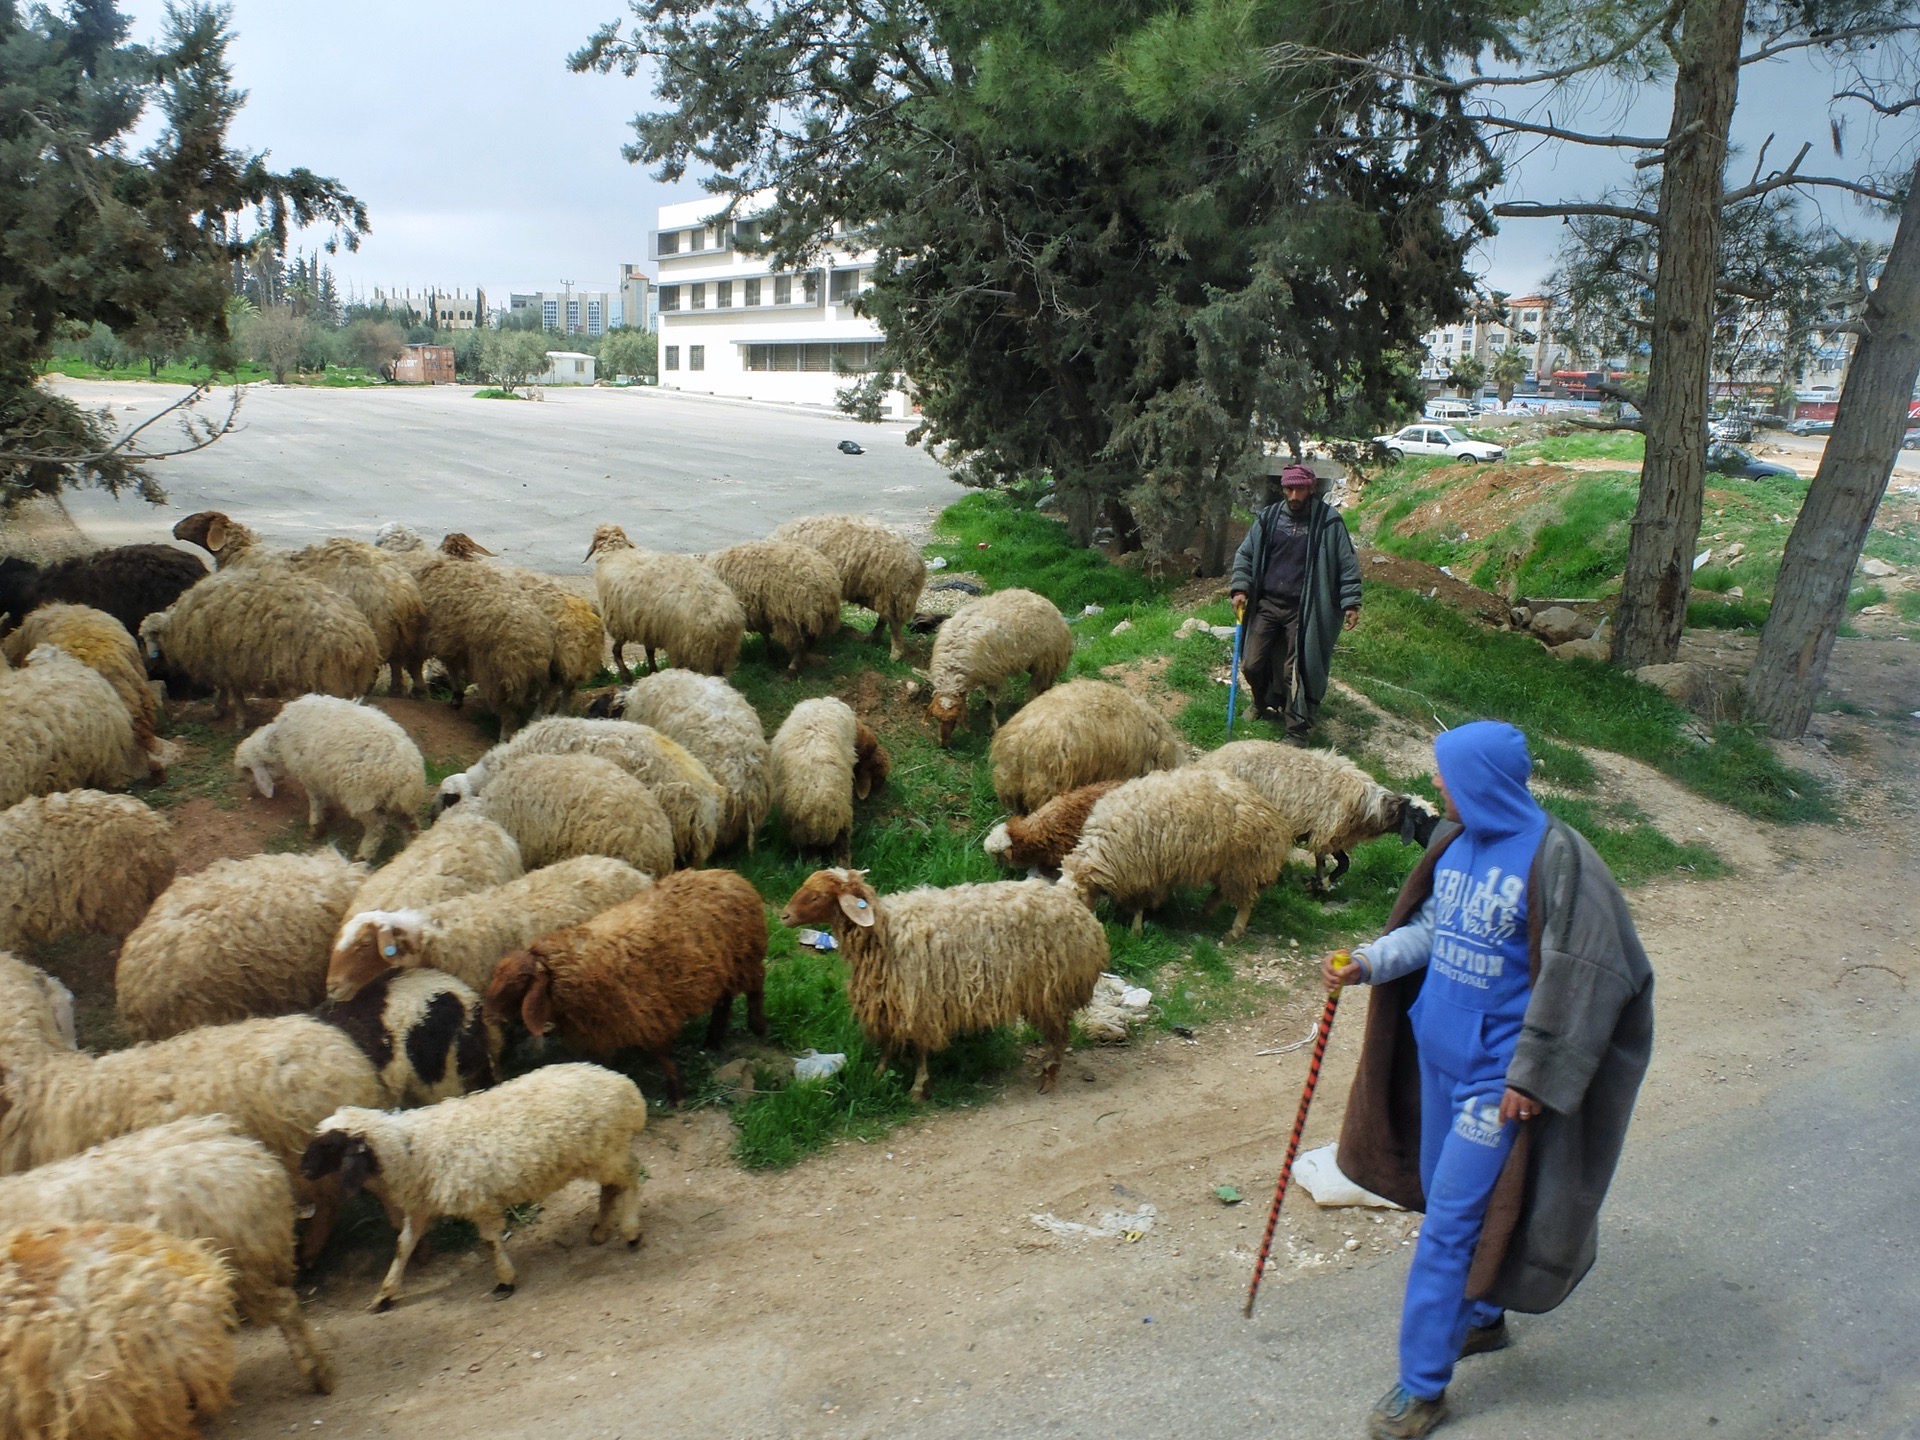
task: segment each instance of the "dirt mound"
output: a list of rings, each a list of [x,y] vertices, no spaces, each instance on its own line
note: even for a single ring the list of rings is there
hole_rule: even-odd
[[[1427,595],[1484,624],[1501,628],[1509,623],[1509,607],[1503,598],[1453,577],[1437,566],[1362,546],[1357,548],[1364,582],[1383,583]]]
[[[1574,469],[1559,465],[1498,465],[1466,464],[1434,468],[1423,477],[1422,485],[1442,490],[1394,525],[1394,532],[1405,534],[1439,531],[1471,541],[1499,530],[1526,511],[1547,500],[1577,479]]]

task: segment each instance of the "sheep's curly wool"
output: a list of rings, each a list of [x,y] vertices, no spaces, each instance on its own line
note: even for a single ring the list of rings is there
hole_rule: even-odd
[[[793,542],[768,540],[743,543],[707,556],[707,562],[737,596],[745,612],[745,629],[765,635],[789,654],[789,671],[798,671],[811,644],[838,631],[841,613],[841,581],[832,563],[815,548]]]
[[[1057,872],[1064,858],[1078,842],[1088,815],[1096,802],[1124,781],[1102,781],[1057,795],[1026,816],[1013,815],[993,828],[982,845],[986,852],[1011,869],[1037,869]]]
[[[831,696],[797,703],[777,731],[771,745],[772,796],[782,815],[790,842],[797,850],[828,849],[846,858],[853,819],[857,718],[851,707]]]
[[[721,677],[735,668],[747,618],[740,600],[712,568],[693,556],[636,549],[617,525],[602,525],[597,529],[587,558],[594,560],[596,591],[611,642],[614,661],[623,682],[633,678],[624,655],[624,646],[635,643],[643,648],[649,670],[655,669],[662,650],[676,668]]]
[[[705,766],[722,791],[716,849],[746,839],[749,852],[771,807],[770,748],[759,715],[750,702],[722,678],[677,668],[641,678],[617,698],[618,712],[630,721],[648,725],[682,745]]]
[[[459,704],[469,683],[476,685],[482,702],[497,716],[505,737],[533,711],[551,686],[557,643],[553,623],[541,605],[507,571],[484,562],[485,553],[462,536],[450,536],[413,571],[428,612],[428,651],[446,668]]]
[[[892,659],[903,658],[905,637],[914,617],[927,574],[925,559],[918,547],[898,532],[864,515],[833,514],[795,519],[773,530],[769,540],[798,542],[818,550],[833,564],[841,580],[841,600],[873,609],[878,617],[872,636],[876,641],[890,633]]]
[[[413,692],[423,695],[428,623],[424,599],[411,573],[392,554],[360,540],[334,538],[289,554],[286,561],[295,569],[339,591],[360,610],[374,632],[380,655],[389,668],[388,690],[399,695],[403,673],[411,679]]]
[[[31,651],[23,668],[8,668],[0,658],[0,807],[8,807],[30,796],[81,788],[118,788],[148,773],[148,761],[136,738],[133,722],[110,681],[60,648],[43,644]]]
[[[352,901],[349,913],[421,907],[504,884],[521,876],[526,868],[517,842],[498,824],[471,807],[447,812],[364,882]]]
[[[413,831],[426,797],[425,768],[419,750],[403,728],[386,713],[361,702],[310,694],[287,703],[272,722],[249,735],[235,750],[235,772],[251,775],[262,796],[272,797],[275,779],[291,779],[304,789],[308,798],[310,835],[317,838],[329,810],[339,808],[364,828],[356,858],[371,861],[389,830]]]
[[[9,661],[18,665],[35,646],[44,643],[59,647],[107,679],[128,711],[136,739],[147,758],[147,769],[156,780],[164,781],[169,749],[156,735],[155,726],[159,708],[136,640],[117,619],[103,611],[84,606],[60,603],[38,607],[0,646]]]
[[[79,933],[123,937],[139,923],[154,898],[173,882],[176,862],[172,828],[166,818],[135,798],[89,790],[73,790],[23,800],[0,813],[0,948],[40,943]]]
[[[1030,590],[1008,589],[970,601],[943,623],[935,638],[929,669],[932,695],[927,712],[937,725],[943,746],[964,717],[969,694],[975,689],[984,689],[991,704],[998,701],[1004,682],[1023,672],[1030,676],[1029,701],[1048,690],[1071,661],[1073,637],[1054,603]],[[991,722],[997,727],[997,711]]]
[[[0,949],[0,1069],[53,1055],[76,1050],[73,995],[60,981],[6,951]]]
[[[463,803],[477,805],[514,837],[527,864],[537,869],[570,858],[596,855],[616,858],[651,876],[659,877],[674,869],[673,829],[654,792],[614,763],[589,753],[553,754],[535,752],[517,755],[498,765],[481,798]]]
[[[1184,747],[1172,725],[1154,709],[1119,686],[1096,680],[1073,680],[1033,700],[997,731],[989,751],[995,791],[1002,804],[1017,813],[1027,813],[1062,792],[1101,781],[1129,779],[1180,764]]]

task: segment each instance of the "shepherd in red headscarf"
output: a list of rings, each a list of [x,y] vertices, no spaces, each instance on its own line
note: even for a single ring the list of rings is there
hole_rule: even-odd
[[[1352,629],[1358,621],[1362,589],[1361,572],[1352,540],[1337,510],[1316,496],[1317,476],[1305,465],[1292,464],[1281,472],[1283,500],[1262,508],[1236,554],[1230,583],[1237,618],[1247,624],[1242,670],[1260,717],[1284,720],[1290,743],[1305,744],[1327,686],[1334,648],[1341,628]]]

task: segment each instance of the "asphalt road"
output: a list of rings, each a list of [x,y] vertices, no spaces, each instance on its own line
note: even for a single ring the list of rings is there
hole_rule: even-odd
[[[1883,1038],[1769,1107],[1754,1107],[1629,1145],[1604,1216],[1599,1263],[1568,1302],[1548,1317],[1514,1316],[1512,1349],[1463,1363],[1449,1392],[1455,1415],[1441,1435],[1479,1440],[1791,1440],[1812,1436],[1905,1440],[1920,1438],[1920,1117],[1920,1037]],[[1269,1287],[1251,1324],[1218,1292],[1187,1302],[1160,1296],[1117,1361],[1105,1346],[1086,1364],[1015,1390],[976,1391],[966,1403],[911,1429],[916,1436],[1051,1435],[1113,1439],[1361,1436],[1366,1409],[1391,1382],[1405,1260],[1386,1260],[1333,1282]]]
[[[851,509],[917,531],[963,492],[940,465],[906,442],[907,422],[864,425],[832,413],[728,402],[645,389],[553,389],[538,403],[475,400],[465,385],[341,390],[253,386],[245,394],[238,430],[212,446],[155,467],[172,503],[159,509],[90,492],[69,492],[68,509],[91,537],[107,544],[164,538],[180,515],[214,507],[243,520],[275,543],[294,547],[337,534],[370,538],[384,522],[398,520],[432,538],[462,529],[505,558],[549,572],[579,572],[593,528],[604,520],[622,524],[637,545],[701,552],[761,536],[780,522],[804,514]],[[110,403],[121,423],[137,423],[184,393],[180,387],[64,380],[58,388],[91,408]],[[868,453],[847,457],[834,448],[841,438],[855,438]],[[172,439],[169,421],[150,431],[157,449]]]

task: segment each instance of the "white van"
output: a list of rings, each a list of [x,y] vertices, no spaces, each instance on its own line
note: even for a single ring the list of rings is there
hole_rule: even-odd
[[[1436,398],[1428,401],[1424,408],[1423,419],[1452,422],[1468,421],[1479,417],[1479,408],[1467,401]]]

